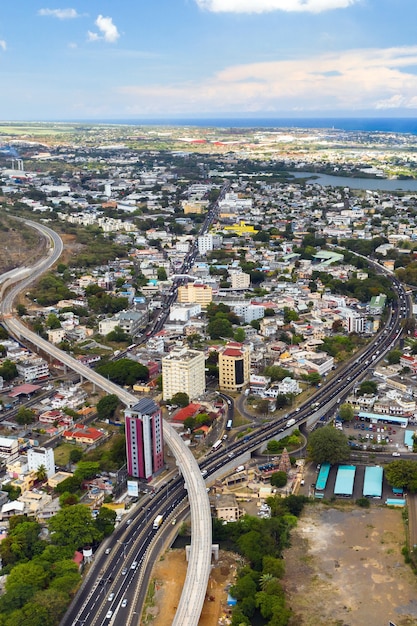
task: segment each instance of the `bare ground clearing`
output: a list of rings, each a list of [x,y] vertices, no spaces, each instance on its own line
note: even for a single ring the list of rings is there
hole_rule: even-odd
[[[290,626],[385,626],[390,619],[398,626],[411,626],[417,624],[417,580],[401,553],[405,534],[401,511],[375,506],[367,510],[351,506],[331,507],[317,505],[306,508],[305,513],[291,536],[292,547],[285,552],[286,574],[284,581],[288,602],[294,613]]]
[[[152,606],[147,608],[142,617],[141,624],[152,626],[171,626],[180,597],[186,574],[185,550],[175,549],[167,552],[155,565],[153,572],[152,579],[155,583],[155,593]],[[233,583],[235,579],[236,565],[239,561],[239,557],[231,553],[220,551],[220,556],[211,573],[206,599],[199,622],[199,626],[213,626],[224,623],[228,610],[226,605],[227,595],[227,585]]]

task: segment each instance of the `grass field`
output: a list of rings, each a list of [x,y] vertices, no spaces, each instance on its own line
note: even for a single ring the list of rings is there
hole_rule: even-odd
[[[72,450],[76,447],[72,444],[68,443],[62,443],[54,449],[55,464],[59,466],[64,466],[68,464],[71,450]]]

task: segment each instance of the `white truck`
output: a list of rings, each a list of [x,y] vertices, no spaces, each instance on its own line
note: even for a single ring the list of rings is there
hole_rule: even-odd
[[[161,525],[163,520],[163,516],[162,515],[158,515],[155,519],[153,523],[153,529],[157,530],[160,526]]]
[[[286,424],[286,428],[288,428],[294,425],[296,422],[294,418],[292,418],[288,420]]]

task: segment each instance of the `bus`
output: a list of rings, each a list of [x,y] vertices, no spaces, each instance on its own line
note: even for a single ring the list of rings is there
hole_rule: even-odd
[[[213,451],[218,450],[222,444],[222,440],[218,440],[213,444],[212,449]]]
[[[233,421],[231,420],[233,419],[229,419],[228,421],[227,419],[226,430],[231,430]]]

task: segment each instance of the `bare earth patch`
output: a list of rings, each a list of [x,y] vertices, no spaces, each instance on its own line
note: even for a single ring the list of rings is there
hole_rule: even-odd
[[[344,506],[339,508],[318,505],[308,507],[291,536],[292,547],[285,552],[286,572],[284,581],[288,602],[294,613],[290,626],[386,626],[391,619],[397,626],[411,626],[417,624],[417,580],[401,554],[404,543],[404,528],[400,510],[395,510],[374,506],[367,510]]]
[[[185,550],[170,550],[155,565],[152,578],[155,582],[155,592],[153,605],[142,617],[141,623],[156,626],[171,626],[181,594],[186,574],[186,567]],[[210,578],[205,602],[198,626],[214,626],[225,623],[224,619],[227,617],[228,611],[226,604],[227,596],[227,586],[235,581],[236,564],[239,559],[235,554],[220,551],[220,556],[213,568]]]

